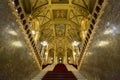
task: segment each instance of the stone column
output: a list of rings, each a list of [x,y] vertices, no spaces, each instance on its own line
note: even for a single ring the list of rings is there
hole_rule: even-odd
[[[63,63],[66,64],[67,64],[67,50],[65,45],[65,54],[64,52],[65,56],[64,54],[64,59]]]
[[[57,64],[57,54],[56,50],[56,46],[55,44],[54,53],[54,64]]]
[[[39,54],[41,54],[41,58],[42,60],[41,65],[43,65],[43,59],[44,61],[43,57],[44,47],[43,45],[41,53]]]
[[[56,55],[56,50],[54,50],[54,64],[57,64],[57,55],[56,57],[57,53]]]

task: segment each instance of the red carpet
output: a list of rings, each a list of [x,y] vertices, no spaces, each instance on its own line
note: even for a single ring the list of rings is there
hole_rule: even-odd
[[[70,70],[69,72],[64,64],[57,64],[54,69],[53,71],[48,71],[45,75],[42,80],[78,80],[76,78]]]
[[[68,71],[65,65],[63,64],[57,64],[53,70],[55,72],[64,72]]]

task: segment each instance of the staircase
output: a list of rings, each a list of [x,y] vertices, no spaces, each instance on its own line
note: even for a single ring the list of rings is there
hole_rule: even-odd
[[[78,80],[76,78],[70,70],[69,72],[64,64],[57,64],[53,70],[54,71],[48,71],[44,76],[42,79],[43,80]]]

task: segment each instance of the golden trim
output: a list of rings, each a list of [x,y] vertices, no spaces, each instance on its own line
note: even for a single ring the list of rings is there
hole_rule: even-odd
[[[24,28],[23,29],[23,25],[21,21],[22,21],[19,17],[17,12],[16,11],[15,12],[16,8],[12,3],[12,0],[9,0],[8,5],[10,6],[11,10],[13,10],[12,14],[16,17],[16,22],[18,23],[19,27],[22,32],[22,33],[24,36],[24,38],[28,46],[32,52],[34,58],[40,70],[42,69],[41,66],[40,62],[37,57],[35,53],[35,51],[31,44],[31,43],[28,37]],[[38,49],[36,45],[36,44],[35,42],[35,46],[37,50],[37,53],[39,53]],[[27,22],[26,15],[24,19],[26,19]],[[22,11],[24,15],[26,14]],[[40,58],[41,59],[41,56],[39,56]],[[23,9],[20,5],[19,7],[21,7]],[[32,36],[32,35],[31,34],[31,36]],[[42,61],[43,60],[41,60],[41,61]]]
[[[96,22],[92,31],[92,33],[91,33],[90,38],[88,39],[88,42],[83,53],[82,58],[81,58],[80,64],[78,65],[78,70],[80,70],[87,51],[89,49],[91,43],[94,37],[94,36],[98,27],[99,22],[102,20],[100,19],[103,13],[105,12],[103,11],[107,4],[108,4],[108,1],[106,0],[103,2],[103,4],[101,5],[101,9],[99,13],[99,15],[98,18],[96,19]],[[83,45],[82,45],[83,47],[81,48],[84,49],[83,47],[85,46],[83,46],[85,44],[85,41],[84,42]],[[96,6],[97,6],[98,4]],[[95,12],[95,11],[94,11]],[[82,51],[82,50],[81,51]]]

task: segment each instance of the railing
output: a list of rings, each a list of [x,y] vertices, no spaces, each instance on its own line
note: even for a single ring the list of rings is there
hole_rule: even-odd
[[[38,66],[40,69],[41,71],[41,60],[42,62],[41,57],[39,54],[38,46],[36,44],[33,38],[30,27],[30,24],[26,16],[23,8],[21,2],[20,4],[19,0],[9,0],[9,3],[8,4],[11,8],[13,12],[12,12],[15,16],[16,17],[16,21],[19,25],[19,27],[21,30],[28,45],[31,50],[36,61],[38,65]]]
[[[103,12],[102,12],[106,3],[104,0],[97,0],[95,5],[94,8],[92,15],[92,19],[91,17],[89,28],[88,28],[86,36],[84,41],[83,42],[80,54],[78,62],[78,69],[80,70],[84,57],[89,47],[94,35],[96,30],[98,26],[97,25]]]

